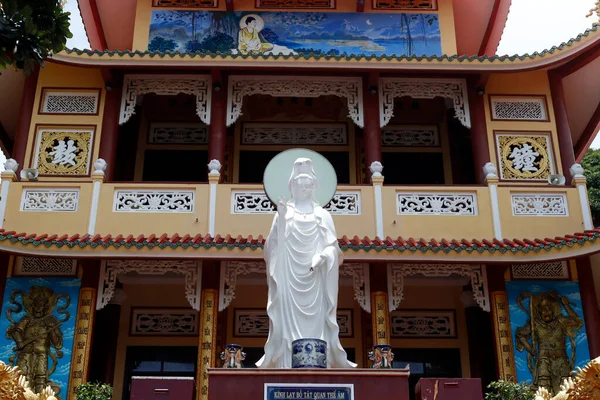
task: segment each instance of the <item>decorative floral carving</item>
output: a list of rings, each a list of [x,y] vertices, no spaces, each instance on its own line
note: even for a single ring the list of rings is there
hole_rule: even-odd
[[[396,310],[399,306],[404,297],[404,277],[415,275],[422,275],[426,277],[448,277],[454,275],[466,276],[471,278],[471,283],[473,296],[479,306],[485,311],[489,312],[490,308],[489,295],[487,287],[487,275],[485,265],[449,264],[388,264],[387,268],[389,304],[390,312]]]
[[[347,144],[347,133],[345,124],[329,124],[307,123],[288,124],[274,123],[244,123],[240,141],[244,145],[259,145],[282,144],[307,145],[343,145]]]
[[[567,199],[565,194],[556,193],[554,194],[536,194],[512,193],[511,196],[513,215],[518,216],[569,216],[568,212]]]
[[[150,190],[116,190],[114,200],[114,211],[119,212],[194,212],[195,191],[172,191]]]
[[[77,211],[79,198],[79,189],[24,189],[23,192],[21,206],[21,211]]]
[[[153,144],[208,144],[208,127],[203,124],[162,124],[152,124],[148,136],[148,143]]]
[[[261,274],[266,274],[266,266],[264,262],[260,261],[228,261],[221,263],[221,277],[219,295],[219,311],[225,310],[231,303],[234,298],[237,284],[237,277],[241,275],[246,275],[254,273]],[[340,276],[352,276],[354,292],[354,297],[363,309],[368,312],[371,312],[369,275],[368,264],[343,264],[340,268]]]
[[[38,144],[34,167],[38,169],[40,175],[87,175],[89,171],[90,148],[93,134],[93,130],[78,130],[62,129],[58,130],[42,129],[38,133]]]
[[[99,91],[94,91],[87,92],[81,91],[69,92],[57,91],[44,91],[44,98],[43,102],[42,113],[57,114],[97,114],[98,99]]]
[[[231,214],[273,214],[275,211],[275,207],[268,198],[264,191],[232,191],[231,210]],[[340,191],[335,194],[333,198],[324,208],[334,215],[361,215],[361,197],[359,192]]]
[[[439,133],[437,127],[438,126],[387,126],[381,129],[381,139],[382,145],[391,147],[395,146],[404,147],[436,147],[440,145]]]
[[[436,311],[414,310],[402,310],[394,312],[390,315],[391,337],[412,338],[452,338],[456,337],[456,325],[454,315],[454,311]]]
[[[500,173],[502,179],[521,180],[546,180],[550,174],[554,173],[553,161],[551,155],[549,138],[548,135],[523,135],[497,134],[496,137],[498,152],[501,163]]]
[[[131,332],[132,335],[158,336],[164,335],[169,336],[175,335],[180,336],[196,336],[198,333],[198,312],[191,310],[180,309],[174,310],[156,310],[136,309],[133,313]]]
[[[405,193],[397,192],[397,206],[399,215],[435,214],[454,215],[478,215],[476,193]]]
[[[145,94],[154,93],[158,95],[176,95],[181,93],[196,96],[196,113],[203,122],[208,125],[210,124],[211,95],[212,85],[210,76],[198,75],[178,75],[174,76],[162,75],[150,75],[126,75],[124,79],[119,124],[125,124],[135,112],[135,108],[137,100],[137,96]]]
[[[235,293],[238,275],[246,275],[252,273],[266,274],[266,266],[264,262],[258,261],[229,261],[221,263],[221,275],[219,295],[219,312],[225,310],[231,303],[231,302],[235,297]]]
[[[514,264],[511,266],[512,278],[515,279],[569,279],[569,272],[567,263],[564,261],[556,261],[552,262],[519,264]]]
[[[180,274],[184,276],[185,284],[185,294],[186,298],[194,310],[200,311],[201,287],[201,279],[202,271],[200,267],[200,262],[190,261],[181,261],[175,260],[171,261],[147,260],[110,260],[103,263],[101,270],[98,292],[97,310],[101,309],[109,303],[115,291],[118,275],[130,272],[134,272],[140,275],[164,275],[168,273]]]
[[[155,0],[155,6],[160,7],[185,7],[208,8],[212,8],[217,7],[218,0]]]
[[[354,293],[354,299],[358,302],[362,309],[369,313],[371,312],[370,278],[368,264],[344,264],[340,267],[339,272],[340,276],[348,276],[352,278]]]
[[[231,76],[229,80],[229,91],[227,111],[227,126],[231,126],[242,114],[243,97],[255,94],[262,94],[283,97],[305,97],[314,98],[325,95],[333,95],[346,98],[348,103],[349,116],[357,126],[363,128],[362,80],[358,77],[314,77],[292,76],[279,77],[271,76]]]
[[[404,78],[380,78],[379,90],[380,102],[380,125],[382,128],[388,124],[394,114],[394,99],[398,97],[409,96],[413,98],[432,99],[436,97],[440,97],[452,99],[456,118],[466,127],[470,129],[470,114],[468,104],[468,100],[465,80],[459,79],[426,79]]]

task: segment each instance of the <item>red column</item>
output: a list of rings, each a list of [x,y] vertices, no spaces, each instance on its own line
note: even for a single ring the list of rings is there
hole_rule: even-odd
[[[556,122],[561,161],[563,173],[569,183],[571,178],[569,169],[575,162],[575,156],[573,142],[570,129],[565,102],[562,81],[562,77],[555,74],[549,73],[550,86],[552,101]]]
[[[212,78],[213,90],[211,104],[211,116],[208,161],[215,159],[224,164],[225,160],[227,137],[226,115],[227,109],[227,87],[224,79],[221,73],[217,71],[213,71]]]
[[[364,133],[365,165],[367,179],[366,183],[370,182],[370,172],[369,167],[373,161],[382,161],[381,142],[380,116],[379,105],[379,96],[377,91],[378,77],[377,73],[370,73],[365,83],[363,90],[364,124]],[[372,89],[374,93],[370,93]]]
[[[113,88],[106,91],[105,101],[100,142],[99,157],[103,159],[107,162],[107,168],[105,172],[106,180],[110,182],[114,180],[114,176],[116,157],[119,129],[119,120],[121,100],[121,92],[120,88],[111,87]]]
[[[39,73],[39,67],[35,67],[30,76],[26,78],[21,102],[19,120],[12,152],[10,156],[20,164],[20,168],[24,167],[25,157],[30,130],[30,126],[32,117],[35,98]]]
[[[585,321],[587,337],[590,354],[590,358],[593,359],[600,356],[600,315],[598,312],[598,307],[597,296],[595,291],[594,280],[589,257],[581,257],[576,260],[578,277],[584,317]]]
[[[483,184],[485,179],[482,168],[486,163],[490,162],[490,153],[488,141],[487,128],[485,113],[484,99],[484,95],[479,93],[480,89],[485,87],[480,82],[480,77],[479,76],[468,79],[468,95],[471,124],[471,130],[472,152],[475,171],[475,175],[476,183]]]

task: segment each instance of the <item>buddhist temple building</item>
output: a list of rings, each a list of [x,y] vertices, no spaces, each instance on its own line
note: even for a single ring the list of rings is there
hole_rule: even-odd
[[[209,385],[210,373],[223,373],[221,356],[226,344],[241,344],[246,354],[242,379],[250,379],[269,333],[263,249],[276,209],[263,191],[263,173],[270,159],[290,148],[307,148],[323,154],[336,169],[338,188],[327,209],[333,217],[344,261],[340,268],[338,311],[341,343],[358,369],[374,375],[368,353],[374,345],[388,344],[394,349],[393,370],[411,371],[407,381],[411,397],[420,378],[480,378],[482,387],[500,378],[549,388],[567,372],[600,355],[599,274],[594,281],[592,266],[600,264],[600,230],[594,227],[581,160],[600,124],[600,24],[542,53],[510,56],[495,55],[512,2],[502,0],[78,0],[91,50],[68,49],[52,56],[30,76],[5,70],[0,77],[0,142],[8,160],[0,184],[0,294],[4,300],[0,317],[0,359],[24,368],[34,390],[51,385],[63,400],[75,400],[74,388],[84,381],[100,381],[114,385],[114,400],[153,399],[145,391],[180,400],[216,400],[219,385]],[[262,383],[237,390],[249,400],[263,391]],[[164,387],[143,384],[163,380]]]

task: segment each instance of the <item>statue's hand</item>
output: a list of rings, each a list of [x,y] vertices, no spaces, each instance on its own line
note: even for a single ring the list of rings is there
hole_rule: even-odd
[[[277,211],[280,218],[284,218],[285,216],[287,211],[287,207],[286,203],[287,199],[286,200],[285,196],[282,196],[278,201],[277,207]]]
[[[310,270],[313,271],[317,268],[319,268],[326,263],[326,255],[319,253],[320,254],[315,254],[312,259],[311,268]]]

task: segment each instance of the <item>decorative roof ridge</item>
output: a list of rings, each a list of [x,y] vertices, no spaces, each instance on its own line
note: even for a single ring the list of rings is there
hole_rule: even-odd
[[[274,60],[282,59],[287,60],[291,59],[300,60],[353,60],[380,61],[384,60],[391,61],[444,61],[469,62],[478,61],[499,62],[541,58],[572,46],[583,39],[599,32],[600,24],[595,22],[592,27],[565,42],[547,49],[521,55],[495,55],[491,57],[474,55],[430,55],[362,55],[342,53],[338,55],[316,54],[245,54],[233,54],[217,52],[188,52],[184,53],[168,51],[164,52],[160,51],[120,50],[99,50],[68,48],[63,51],[67,54],[86,55],[91,57],[95,55],[112,57],[116,55],[120,57],[128,56],[132,58],[136,56],[153,58],[157,56],[161,58],[190,58],[235,59]]]
[[[401,237],[394,239],[388,236],[384,239],[355,236],[351,238],[344,236],[337,241],[342,251],[387,252],[456,253],[523,253],[559,250],[565,247],[572,247],[577,244],[582,246],[588,243],[594,243],[600,236],[600,228],[553,238],[516,239],[484,239],[478,240],[456,239],[426,240],[422,238],[418,239],[411,237],[406,239]],[[197,234],[193,236],[189,234],[182,236],[176,233],[172,235],[162,234],[140,235],[136,237],[132,235],[97,235],[81,234],[68,235],[25,233],[0,229],[0,243],[5,241],[27,245],[63,248],[83,247],[100,248],[135,248],[140,249],[146,247],[150,249],[179,248],[207,249],[214,248],[231,250],[237,248],[255,250],[263,248],[265,240],[261,234],[257,237],[237,235],[215,236]]]

